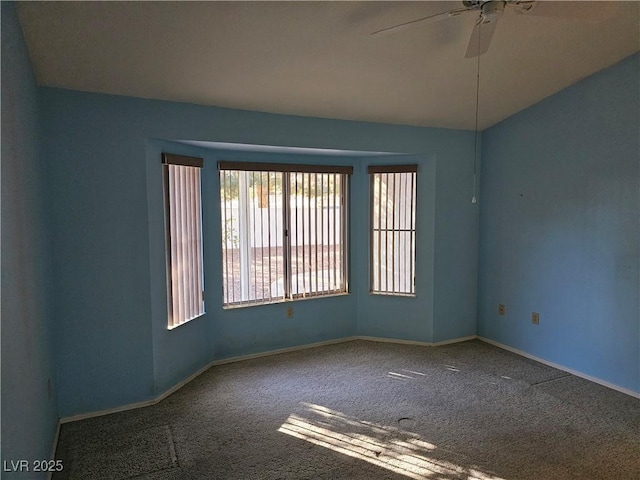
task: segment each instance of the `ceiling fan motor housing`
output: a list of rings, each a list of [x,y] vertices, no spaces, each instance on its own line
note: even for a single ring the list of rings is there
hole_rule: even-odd
[[[499,19],[502,15],[504,11],[506,2],[504,1],[489,1],[482,4],[481,8],[481,12],[482,23],[485,24],[494,22]]]
[[[465,0],[461,3],[469,10],[480,10],[480,15],[478,23],[488,24],[496,21],[503,13],[507,2],[498,0],[489,1],[473,0]]]

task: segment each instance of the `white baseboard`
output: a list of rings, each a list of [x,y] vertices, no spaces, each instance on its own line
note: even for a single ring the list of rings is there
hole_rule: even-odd
[[[60,418],[60,423],[62,424],[102,416],[125,411],[150,406],[159,402],[160,400],[156,398],[145,401],[143,401],[125,405],[118,407],[80,414]]]
[[[476,335],[472,335],[438,342],[426,342],[370,336],[352,336],[279,349],[269,351],[214,360],[164,392],[149,400],[108,409],[65,417],[60,419],[54,445],[54,454],[56,447],[60,424],[87,419],[120,412],[154,405],[161,401],[187,384],[210,368],[214,366],[285,353],[356,340],[361,340],[388,343],[433,347],[447,345],[477,339],[503,349],[588,380],[640,399],[640,393],[631,390],[546,360],[489,339]]]
[[[399,339],[379,337],[367,336],[357,336],[355,337],[351,337],[355,340],[374,341],[372,342],[390,343],[407,345],[424,346],[430,347],[434,345],[429,342],[416,341]]]
[[[456,338],[454,339],[437,342],[436,342],[431,345],[436,346],[441,346],[446,345],[463,342],[476,339],[479,337],[476,335],[471,335],[469,336]]]
[[[379,337],[363,336],[354,336],[346,337],[297,346],[273,350],[252,354],[238,356],[215,360],[206,365],[172,387],[152,399],[103,410],[64,417],[60,419],[59,424],[82,420],[149,406],[155,405],[187,384],[210,368],[214,366],[285,353],[356,340],[361,340],[431,347],[461,342],[478,338],[474,335],[435,343]]]
[[[273,350],[252,354],[244,355],[217,360],[215,360],[204,368],[206,370],[212,366],[219,365],[268,356],[297,351],[312,348],[329,345],[342,343],[354,340],[360,337],[346,337],[297,346]]]
[[[134,409],[155,405],[170,395],[174,393],[213,366],[220,365],[262,357],[312,348],[322,346],[341,343],[356,339],[356,337],[344,337],[344,338],[328,340],[299,346],[285,348],[252,354],[244,355],[222,359],[214,360],[164,392],[153,398],[148,400],[125,405],[117,407],[60,418],[59,424],[88,419]]]
[[[148,400],[112,408],[64,417],[59,419],[56,430],[50,459],[54,460],[58,441],[61,424],[98,417],[111,414],[155,405],[177,391],[203,373],[214,366],[285,353],[297,351],[323,346],[342,343],[355,340],[361,340],[388,343],[422,346],[431,347],[461,342],[478,338],[473,335],[435,343],[369,336],[354,336],[346,337],[297,346],[267,351],[253,354],[243,355],[216,360],[211,362],[156,397]],[[51,479],[51,472],[47,478]]]
[[[640,393],[611,383],[584,373],[538,357],[525,352],[481,336],[477,336],[477,339],[500,348],[541,363],[546,365],[566,372],[576,376],[593,382],[620,392],[636,398],[640,398]]]
[[[87,419],[134,409],[155,405],[190,382],[213,366],[220,365],[279,354],[297,351],[322,346],[342,343],[355,340],[360,340],[430,347],[442,346],[476,339],[549,366],[569,373],[639,399],[640,393],[566,367],[484,337],[472,335],[439,342],[426,342],[370,336],[353,336],[313,343],[252,354],[237,356],[213,361],[208,364],[156,397],[149,400],[103,410],[61,418],[57,424],[51,456],[53,461],[56,452],[61,425],[65,423]],[[51,480],[51,472],[47,478]]]
[[[445,345],[462,342],[475,339],[478,337],[475,334],[470,336],[462,337],[439,342],[426,342],[380,337],[365,336],[361,336],[351,337],[353,339],[370,341],[401,344],[423,346],[432,347]]]
[[[252,359],[328,345],[342,343],[355,340],[360,340],[431,347],[435,347],[477,339],[486,343],[569,373],[639,399],[640,393],[563,366],[484,337],[472,335],[439,342],[426,342],[367,336],[353,336],[319,342],[246,355],[237,356],[213,361],[208,364],[153,399],[104,410],[82,414],[61,418],[57,424],[50,458],[54,461],[60,432],[61,425],[65,423],[97,417],[115,413],[155,405],[190,382],[213,366],[220,365]],[[52,476],[51,471],[47,478],[51,480]]]

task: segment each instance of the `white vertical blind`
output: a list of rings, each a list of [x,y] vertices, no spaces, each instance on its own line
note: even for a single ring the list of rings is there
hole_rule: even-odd
[[[190,157],[182,157],[165,154],[163,158],[165,163],[165,212],[167,227],[167,269],[168,291],[168,328],[174,328],[204,313],[204,288],[203,261],[200,165],[195,166],[190,163]],[[186,161],[187,165],[176,162]]]
[[[346,274],[346,243],[343,234],[347,226],[345,199],[346,183],[347,175],[332,173],[314,173],[298,172],[291,175],[289,183],[291,195],[290,202],[292,206],[290,216],[292,277],[291,298],[340,293],[347,291]]]
[[[284,236],[282,172],[230,170],[220,170],[220,177],[223,284],[223,305],[240,305],[246,304],[265,303],[283,299],[285,287],[282,280],[285,269],[284,249],[286,245]]]
[[[413,165],[382,166],[370,167],[369,172],[371,176],[371,250],[370,257],[371,293],[391,295],[415,295],[415,289],[416,182],[417,166]]]
[[[220,171],[223,272],[223,303],[225,307],[274,302],[286,299],[342,293],[347,291],[346,252],[346,192],[348,167],[326,171],[330,167],[322,166],[315,172],[313,166],[227,162],[219,162]],[[248,252],[241,256],[235,252]],[[249,288],[239,288],[246,284]]]

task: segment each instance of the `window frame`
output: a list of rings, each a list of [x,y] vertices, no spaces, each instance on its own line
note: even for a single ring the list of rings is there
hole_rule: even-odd
[[[166,153],[162,153],[162,159],[164,202],[165,244],[167,300],[167,328],[170,330],[190,322],[206,313],[205,300],[204,255],[202,207],[202,176],[201,171],[204,165],[202,158]],[[197,190],[191,192],[192,197],[188,200],[194,210],[188,213],[187,225],[188,235],[196,234],[196,238],[191,240],[195,245],[195,251],[191,250],[187,253],[188,257],[187,262],[189,271],[184,273],[175,289],[172,257],[177,247],[174,243],[172,231],[178,232],[173,220],[172,209],[171,167],[197,168]],[[184,299],[184,289],[189,282],[197,291],[189,293],[190,297],[188,301]],[[176,320],[176,313],[185,315],[179,315]],[[181,303],[176,307],[176,302]]]
[[[404,165],[368,165],[370,198],[369,215],[369,272],[369,292],[373,295],[404,297],[416,297],[416,288],[417,216],[417,182],[418,164],[406,164]],[[380,198],[376,205],[375,197],[375,186],[376,176],[384,174],[412,174],[411,181],[410,229],[395,229],[395,218],[391,229],[387,228],[387,220],[385,220],[385,228],[381,229],[381,218],[377,229],[374,220],[376,206],[381,210],[382,203]],[[380,272],[382,263],[380,254],[382,249],[381,234],[383,229],[387,235],[390,231],[394,237],[396,233],[403,231],[409,232],[411,238],[408,258],[410,275],[407,283],[411,286],[409,291],[400,291],[394,287],[396,270],[392,270],[392,289],[388,290],[388,273],[386,277],[387,290],[382,290],[382,277],[376,279],[376,274]],[[376,231],[378,235],[378,272],[374,267],[374,256],[376,252],[374,248]],[[391,254],[395,255],[395,245]],[[377,282],[378,289],[374,288]],[[395,176],[394,178],[394,189],[395,187]]]
[[[224,188],[222,179],[225,172],[244,171],[253,174],[260,172],[276,172],[282,174],[282,213],[283,243],[283,296],[269,297],[228,302],[229,296],[224,294],[228,289],[228,269],[225,277],[225,244],[221,237],[222,273],[222,305],[224,309],[229,309],[277,303],[312,298],[318,298],[349,294],[349,200],[350,178],[353,172],[353,166],[337,165],[322,165],[262,162],[232,161],[219,160],[218,165],[220,184],[221,218],[222,234],[225,235],[226,227],[222,225],[226,218],[227,213],[222,198]],[[293,289],[292,247],[293,209],[298,214],[297,207],[290,206],[293,193],[291,187],[291,176],[298,174],[333,174],[341,176],[340,201],[340,242],[339,246],[341,257],[340,273],[342,277],[340,288],[328,289],[310,292],[303,291],[294,293]],[[310,241],[307,245],[319,245]],[[297,283],[295,288],[299,289],[301,284]],[[318,218],[316,211],[316,223]]]

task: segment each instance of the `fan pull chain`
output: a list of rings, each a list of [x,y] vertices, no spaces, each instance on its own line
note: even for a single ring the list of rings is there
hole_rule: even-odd
[[[474,141],[474,158],[473,181],[473,189],[472,204],[477,204],[476,188],[477,180],[477,159],[478,129],[479,96],[480,68],[480,56],[478,53],[477,57],[477,66],[476,89],[476,101],[475,118]],[[480,23],[478,27],[478,52],[480,51],[481,33],[482,24]]]

